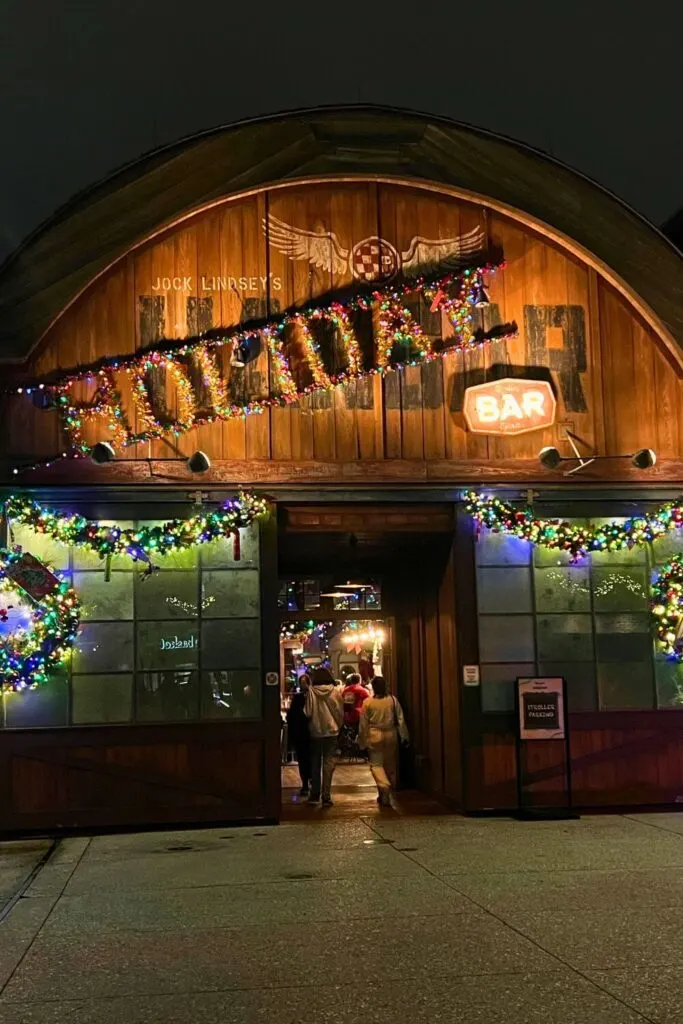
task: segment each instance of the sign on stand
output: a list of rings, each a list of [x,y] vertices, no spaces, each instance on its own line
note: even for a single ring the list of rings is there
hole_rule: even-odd
[[[517,729],[516,748],[518,807],[517,816],[526,819],[548,818],[553,819],[579,817],[571,809],[571,761],[566,700],[566,681],[561,677],[519,677],[516,682],[516,709]],[[543,806],[537,801],[543,792],[543,783],[561,774],[564,784],[564,800],[560,800],[560,806]],[[545,741],[546,747],[542,749],[538,741]],[[540,788],[535,793],[533,787],[540,782]]]
[[[518,678],[519,735],[521,740],[533,740],[564,739],[566,730],[564,708],[564,680],[558,676],[548,678]]]

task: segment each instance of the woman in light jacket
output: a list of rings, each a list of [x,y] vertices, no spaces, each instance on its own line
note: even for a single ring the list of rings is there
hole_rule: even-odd
[[[338,737],[343,720],[343,705],[340,691],[329,671],[323,668],[318,668],[311,671],[310,684],[306,687],[305,714],[308,718],[311,740],[311,783],[309,803],[316,805],[322,796],[322,807],[332,807],[331,790],[332,778],[335,766]]]
[[[409,736],[401,706],[396,698],[387,694],[386,681],[381,677],[374,677],[373,682],[374,696],[365,702],[361,710],[359,730],[359,748],[368,750],[370,767],[378,790],[378,802],[384,806],[390,806],[390,795],[397,782],[397,754],[399,741],[407,744]]]

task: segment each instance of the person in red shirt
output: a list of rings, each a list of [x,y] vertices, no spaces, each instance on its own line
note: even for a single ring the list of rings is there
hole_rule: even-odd
[[[342,693],[344,716],[344,725],[356,731],[360,720],[360,715],[363,705],[370,697],[370,693],[362,684],[360,675],[356,673],[349,676],[347,685],[343,689]]]

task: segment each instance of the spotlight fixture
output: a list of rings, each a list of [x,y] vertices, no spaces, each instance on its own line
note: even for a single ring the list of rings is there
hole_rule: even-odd
[[[188,459],[186,465],[190,472],[194,474],[200,474],[209,470],[211,466],[210,458],[200,450],[196,450]]]
[[[552,446],[546,446],[540,450],[538,457],[540,462],[546,469],[553,470],[557,469],[562,460],[562,457],[558,449]]]
[[[487,291],[482,282],[480,281],[474,286],[472,294],[473,300],[473,305],[478,308],[482,308],[488,306],[490,302]]]
[[[90,453],[91,460],[99,465],[108,463],[115,460],[115,451],[110,443],[101,441],[94,445]]]
[[[633,454],[623,455],[615,455],[593,456],[585,459],[581,454],[572,433],[567,432],[567,439],[574,453],[572,456],[562,456],[556,447],[550,446],[542,448],[538,454],[539,461],[546,469],[553,470],[557,469],[562,462],[576,461],[576,465],[564,472],[564,476],[573,475],[585,467],[596,461],[607,459],[629,459],[634,467],[640,470],[645,470],[653,467],[656,463],[656,453],[651,449],[642,449]]]
[[[633,466],[639,469],[643,470],[651,468],[656,464],[656,453],[651,449],[641,449],[634,454],[631,459]]]

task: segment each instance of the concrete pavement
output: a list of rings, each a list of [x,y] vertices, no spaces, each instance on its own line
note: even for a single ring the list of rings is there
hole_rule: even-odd
[[[564,822],[521,822],[450,817],[404,818],[387,816],[257,828],[154,833],[62,840],[0,925],[0,1020],[5,1024],[248,1024],[273,1021],[282,1024],[472,1022],[478,1024],[622,1024],[683,1022],[683,814],[594,817]],[[7,844],[0,846],[0,865],[13,855]]]

